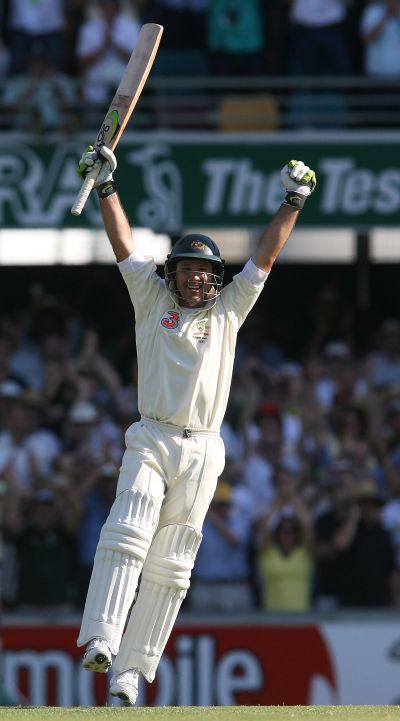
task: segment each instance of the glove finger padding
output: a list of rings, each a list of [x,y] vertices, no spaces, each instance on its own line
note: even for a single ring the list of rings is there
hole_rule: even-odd
[[[88,145],[81,157],[77,168],[77,172],[82,181],[86,176],[93,168],[95,163],[98,158],[98,154],[94,150],[92,145]]]
[[[117,161],[113,152],[104,146],[98,152],[94,150],[92,145],[89,145],[86,150],[82,155],[79,162],[77,170],[78,174],[83,181],[88,173],[94,170],[98,170],[98,174],[95,183],[95,188],[99,185],[113,180],[113,172],[117,166]]]
[[[316,179],[315,172],[307,166],[301,161],[291,160],[281,171],[282,182],[287,192],[285,199],[285,203],[293,206],[298,209],[302,208],[306,199],[314,190],[316,186]]]
[[[112,150],[106,147],[107,146],[102,146],[99,151],[100,155],[109,163],[111,172],[113,173],[117,167],[117,162],[116,157]]]

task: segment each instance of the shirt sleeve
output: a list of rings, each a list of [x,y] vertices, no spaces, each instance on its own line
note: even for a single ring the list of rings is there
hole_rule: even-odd
[[[132,304],[135,310],[136,321],[139,322],[147,317],[163,292],[167,292],[164,281],[156,274],[156,267],[153,258],[146,258],[138,251],[134,251],[129,257],[118,264],[121,274],[126,284]]]
[[[235,318],[238,328],[240,327],[257,300],[264,286],[265,281],[269,274],[256,267],[254,263],[250,258],[240,273],[234,276],[232,282],[227,285],[221,292],[221,297],[225,310]]]

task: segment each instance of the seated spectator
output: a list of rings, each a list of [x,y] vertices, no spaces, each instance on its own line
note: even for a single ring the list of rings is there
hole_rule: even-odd
[[[398,27],[400,20],[400,0],[373,0],[364,7],[360,21],[360,32],[364,45],[364,66],[366,75],[378,78],[394,79],[400,77],[400,40]]]
[[[93,17],[86,20],[79,29],[76,50],[76,57],[82,84],[83,97],[89,106],[92,104],[105,110],[117,87],[136,42],[140,31],[140,22],[129,14],[122,12],[118,0],[98,0],[98,13]]]
[[[259,541],[258,565],[262,590],[262,608],[267,611],[278,612],[304,612],[310,610],[311,604],[313,569],[313,546],[311,517],[305,505],[294,489],[287,495],[286,491],[280,493],[268,510],[258,521]]]
[[[22,75],[28,72],[29,59],[40,50],[42,56],[48,58],[50,64],[58,73],[64,69],[64,42],[63,34],[65,18],[64,13],[64,0],[17,0],[13,0],[10,4],[8,23],[8,39],[11,58],[11,73],[15,75]]]
[[[247,514],[242,512],[241,506],[235,503],[230,484],[220,479],[203,527],[203,539],[198,552],[192,578],[192,585],[187,599],[191,610],[200,612],[223,611],[228,612],[249,611],[255,606],[250,578],[249,556],[251,537],[251,529]]]

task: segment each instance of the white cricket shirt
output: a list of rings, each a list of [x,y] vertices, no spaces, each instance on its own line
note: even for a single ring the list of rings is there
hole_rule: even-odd
[[[194,430],[209,430],[219,432],[227,405],[232,375],[237,332],[260,294],[267,274],[260,271],[249,261],[258,274],[250,272],[247,266],[223,289],[214,306],[209,309],[190,309],[182,308],[174,302],[163,279],[158,276],[153,258],[138,262],[131,257],[118,264],[135,310],[138,369],[138,405],[141,415],[162,422]]]

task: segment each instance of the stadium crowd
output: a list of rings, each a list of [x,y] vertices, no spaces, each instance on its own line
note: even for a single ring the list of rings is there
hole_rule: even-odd
[[[332,289],[325,289],[314,309],[313,330],[295,354],[268,332],[262,312],[253,314],[240,333],[233,385],[222,431],[228,459],[206,522],[186,608],[196,611],[228,611],[305,612],[312,609],[359,608],[399,608],[400,599],[400,318],[380,319],[360,346],[348,315],[335,316]],[[29,306],[11,316],[2,316],[0,324],[0,466],[3,538],[2,600],[5,610],[63,613],[82,609],[99,532],[112,502],[126,427],[138,418],[135,355],[132,320],[125,334],[105,340],[98,326],[73,310],[63,298],[35,293]]]
[[[399,0],[270,0],[266,3],[259,0],[35,0],[1,0],[0,5],[0,64],[2,127],[35,131],[46,130],[72,131],[91,123],[91,113],[82,114],[82,105],[92,111],[93,123],[98,123],[97,109],[107,107],[118,83],[142,24],[148,21],[160,22],[165,28],[161,47],[152,75],[215,77],[219,76],[268,78],[290,76],[368,76],[382,81],[397,79],[400,74]]]
[[[312,335],[294,355],[284,342],[273,342],[259,316],[249,320],[241,333],[230,400],[222,431],[228,459],[206,522],[186,607],[196,610],[303,612],[313,609],[400,607],[400,318],[383,318],[359,346],[347,321],[334,325],[330,289],[315,303]],[[138,418],[134,345],[129,333],[109,347],[98,328],[71,311],[61,298],[36,296],[20,316],[0,318],[0,480],[2,505],[3,551],[1,592],[4,609],[64,612],[82,608],[99,533],[113,498],[126,427]],[[105,107],[117,84],[143,21],[158,21],[166,27],[158,70],[166,75],[192,74],[216,76],[361,75],[392,79],[400,76],[400,0],[202,0],[1,0],[0,5],[0,106],[11,113],[13,130],[77,130],[76,106],[83,100],[88,108]]]

